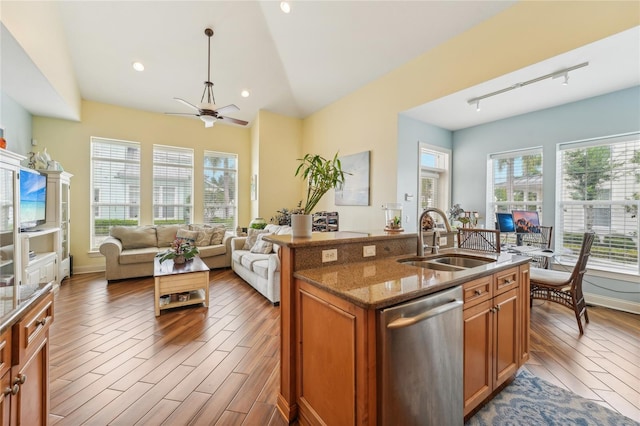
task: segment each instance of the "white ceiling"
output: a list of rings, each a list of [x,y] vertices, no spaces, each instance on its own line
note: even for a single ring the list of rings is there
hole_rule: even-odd
[[[292,1],[292,12],[288,15],[281,13],[278,1],[71,1],[57,3],[78,85],[83,99],[154,112],[190,112],[188,108],[173,100],[176,96],[195,104],[200,102],[207,70],[207,40],[203,30],[210,26],[215,32],[212,41],[212,78],[217,105],[237,104],[241,110],[228,115],[251,122],[260,108],[292,117],[305,117],[511,6],[515,1],[312,1]],[[458,93],[407,112],[409,116],[453,130],[640,84],[640,37],[637,28],[619,35]],[[35,115],[68,118],[54,90],[33,88],[46,85],[46,78],[35,70],[7,73],[3,67],[3,90]],[[570,86],[557,88],[558,80],[535,84],[530,90],[521,89],[482,102],[482,111],[478,113],[466,104],[467,99],[585,61],[590,61],[589,67],[570,73]],[[147,69],[141,73],[134,71],[130,65],[140,60]],[[251,92],[249,99],[239,96],[243,88]],[[2,56],[7,56],[4,37]],[[21,62],[28,64],[29,60],[23,55]]]

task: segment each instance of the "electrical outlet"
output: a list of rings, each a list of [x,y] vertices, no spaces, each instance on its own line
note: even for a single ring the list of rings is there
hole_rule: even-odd
[[[375,245],[371,245],[369,246],[363,246],[363,257],[371,257],[376,255],[376,247]]]
[[[337,261],[337,249],[331,249],[329,250],[323,250],[322,253],[322,261],[323,263],[328,262],[332,262]]]

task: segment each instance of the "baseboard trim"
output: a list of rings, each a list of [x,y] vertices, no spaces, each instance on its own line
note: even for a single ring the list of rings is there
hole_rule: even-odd
[[[88,266],[74,267],[73,273],[76,274],[82,274],[100,272],[105,272],[105,266],[101,266],[97,265],[99,266]]]
[[[636,314],[640,314],[640,303],[635,302],[631,301],[608,297],[596,294],[590,293],[584,293],[585,299],[587,304],[605,307],[617,310]]]

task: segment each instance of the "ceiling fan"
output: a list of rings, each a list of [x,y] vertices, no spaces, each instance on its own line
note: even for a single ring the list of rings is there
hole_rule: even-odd
[[[210,45],[211,39],[214,33],[212,29],[206,28],[204,32],[208,39],[208,70],[207,81],[204,82],[205,88],[201,100],[201,107],[192,104],[180,98],[173,98],[198,112],[196,113],[165,113],[171,115],[186,115],[198,117],[204,122],[206,128],[212,127],[217,120],[221,120],[232,123],[242,125],[248,125],[247,121],[221,115],[222,113],[232,111],[238,111],[239,109],[236,105],[232,104],[222,107],[216,107],[213,91],[213,84],[210,77],[211,59],[211,49]]]

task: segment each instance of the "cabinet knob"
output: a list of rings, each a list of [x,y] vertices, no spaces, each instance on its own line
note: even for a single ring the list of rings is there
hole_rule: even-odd
[[[44,326],[47,322],[47,317],[45,317],[41,319],[36,321],[36,325],[39,325]]]
[[[495,311],[500,311],[501,307],[499,304],[497,305],[496,305],[495,309],[497,310]]]
[[[4,395],[10,395],[8,394],[15,395],[19,392],[19,390],[20,388],[18,384],[15,384],[11,387],[6,387],[4,391]]]
[[[482,293],[482,291],[478,289],[476,289],[474,293],[476,294],[474,295],[481,295]]]
[[[24,374],[21,375],[16,377],[13,382],[15,386],[20,385],[18,384],[23,384],[26,382],[27,378],[28,377]]]
[[[496,313],[496,309],[497,308],[493,307],[489,310],[491,313]]]

